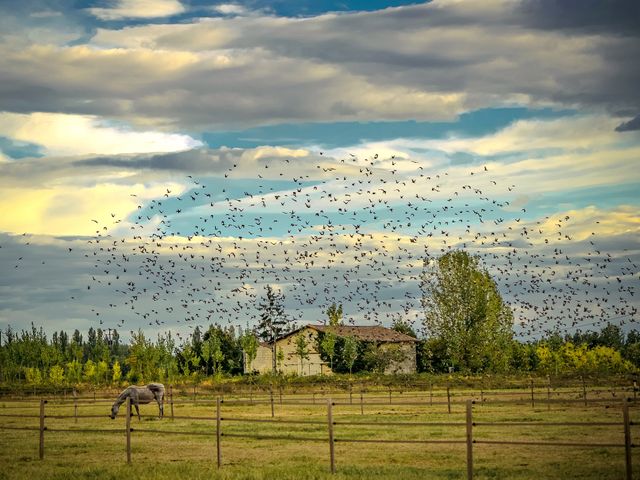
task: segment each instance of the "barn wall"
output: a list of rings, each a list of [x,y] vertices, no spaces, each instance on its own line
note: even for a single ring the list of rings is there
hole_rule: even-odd
[[[295,334],[278,341],[278,348],[282,348],[285,358],[282,367],[283,373],[293,373],[304,376],[325,373],[330,371],[328,367],[322,367],[326,364],[321,360],[319,352],[317,350],[317,343],[316,339],[318,334],[315,330],[306,327]],[[304,336],[308,344],[309,358],[304,360],[301,365],[300,357],[296,353],[296,341],[299,336]]]
[[[257,351],[256,357],[253,362],[249,365],[245,365],[245,373],[249,373],[253,371],[256,371],[260,373],[268,373],[272,371],[272,357],[271,348],[267,346],[259,345]]]
[[[384,344],[379,347],[382,348],[398,348],[402,353],[404,357],[404,360],[397,362],[392,362],[385,370],[385,374],[409,374],[416,373],[417,369],[416,358],[416,345],[412,342],[407,342],[405,343]]]
[[[320,355],[317,350],[317,341],[316,343],[317,331],[306,328],[295,334],[280,340],[277,343],[277,350],[282,349],[285,357],[282,365],[278,367],[283,373],[287,374],[292,373],[305,376],[309,375],[324,374],[328,374],[332,373],[326,363],[321,360]],[[270,373],[272,370],[272,352],[270,347],[261,345],[258,348],[256,357],[250,366],[245,366],[245,374],[256,370],[260,373]],[[309,359],[304,360],[301,367],[300,357],[295,353],[296,347],[295,345],[296,339],[300,335],[304,335],[308,341]]]

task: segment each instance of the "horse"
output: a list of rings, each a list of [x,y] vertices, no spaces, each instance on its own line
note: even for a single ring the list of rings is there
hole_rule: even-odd
[[[159,417],[163,419],[163,401],[165,388],[163,384],[157,383],[151,383],[145,386],[129,386],[119,395],[112,407],[111,410],[110,418],[113,419],[117,416],[120,405],[124,403],[127,399],[131,399],[131,403],[135,408],[140,421],[139,404],[147,404],[154,400],[158,403],[159,409]]]

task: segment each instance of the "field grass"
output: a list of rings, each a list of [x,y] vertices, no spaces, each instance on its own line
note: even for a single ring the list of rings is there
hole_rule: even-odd
[[[271,405],[267,402],[257,404],[237,403],[229,396],[222,404],[222,469],[216,466],[215,401],[194,404],[187,398],[176,399],[175,417],[211,417],[207,420],[170,418],[170,406],[165,405],[165,419],[156,419],[157,408],[153,405],[142,406],[143,420],[132,419],[132,464],[126,465],[124,414],[113,420],[108,419],[109,402],[79,404],[77,424],[73,416],[73,403],[51,400],[46,406],[45,454],[43,460],[39,460],[38,404],[0,400],[0,426],[33,427],[37,430],[0,430],[0,479],[119,479],[127,478],[180,479],[461,479],[466,478],[465,405],[459,401],[466,397],[464,392],[456,392],[450,415],[442,391],[434,398],[427,392],[394,394],[389,405],[389,395],[369,393],[361,410],[359,395],[354,395],[352,406],[347,395],[332,395],[337,404],[332,407],[334,420],[336,475],[330,473],[326,399],[303,396],[307,404],[289,404],[295,397],[286,395],[282,405],[275,399],[275,420],[306,421],[302,424],[234,421],[233,418],[271,420]],[[495,392],[488,400],[473,406],[473,422],[617,422],[615,426],[539,426],[525,425],[475,426],[475,440],[511,440],[545,442],[611,443],[624,445],[621,404],[613,399],[585,406],[581,403],[528,404],[528,391],[519,394]],[[624,447],[571,447],[474,444],[474,479],[625,479]],[[458,440],[458,444],[351,443],[346,440]],[[456,426],[410,426],[382,425],[386,422],[456,422]],[[313,441],[229,437],[229,434],[252,436],[263,435],[318,439]],[[634,478],[640,478],[640,449],[632,449]],[[640,408],[634,404],[630,408],[632,422],[640,423]],[[107,430],[112,432],[58,432],[54,429]],[[632,426],[633,443],[640,444],[640,426]],[[197,432],[203,435],[173,433],[154,433],[149,430],[169,432]],[[18,418],[3,415],[26,414],[34,417]],[[82,418],[83,415],[100,415],[96,418]],[[572,398],[568,392],[563,398]],[[60,419],[51,416],[68,416]]]

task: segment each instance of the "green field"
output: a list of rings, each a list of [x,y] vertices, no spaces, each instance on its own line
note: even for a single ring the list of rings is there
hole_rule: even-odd
[[[479,399],[478,392],[454,392],[450,415],[444,391],[392,393],[368,392],[361,407],[359,394],[332,394],[335,443],[336,475],[331,475],[328,437],[327,402],[321,395],[301,394],[274,398],[274,420],[302,421],[307,423],[271,423],[271,405],[268,396],[254,397],[254,404],[226,395],[221,406],[222,426],[221,450],[222,468],[216,466],[216,407],[214,399],[199,398],[197,405],[188,397],[175,397],[174,417],[206,417],[210,419],[171,418],[171,407],[166,403],[164,420],[156,419],[156,405],[141,406],[143,420],[131,419],[132,464],[127,465],[124,405],[117,420],[107,418],[111,402],[82,399],[79,403],[77,424],[72,400],[50,399],[45,408],[44,459],[39,460],[39,405],[37,400],[26,401],[0,400],[0,427],[31,427],[35,430],[0,430],[0,479],[74,478],[237,479],[308,479],[326,478],[373,479],[466,479],[466,398]],[[533,407],[530,402],[530,391],[485,393],[485,402],[473,404],[473,422],[518,422],[518,425],[478,425],[473,428],[474,440],[615,444],[621,447],[586,447],[473,444],[474,479],[621,479],[625,478],[625,458],[622,404],[607,391],[589,393],[589,399],[602,400],[585,405],[571,392],[554,392],[554,399],[566,398],[574,403],[544,403],[545,394],[540,392]],[[424,441],[453,440],[461,443],[367,443],[362,440]],[[610,426],[582,425],[526,425],[535,422],[617,423]],[[632,449],[634,478],[640,478],[640,449]],[[640,406],[630,404],[631,423],[640,423]],[[458,423],[452,426],[414,425],[383,425],[389,423]],[[640,426],[631,426],[633,444],[640,444]],[[106,430],[110,432],[62,432],[55,429]],[[244,438],[263,435],[294,439]],[[268,422],[247,422],[233,419],[264,420]],[[28,417],[9,417],[18,414],[32,415]]]

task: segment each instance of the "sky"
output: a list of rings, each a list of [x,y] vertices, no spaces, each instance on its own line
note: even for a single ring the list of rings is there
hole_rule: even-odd
[[[609,323],[638,329],[640,234],[640,5],[634,1],[487,0],[379,1],[250,1],[229,3],[195,0],[28,0],[21,2],[0,1],[0,315],[0,329],[42,327],[47,331],[116,327],[122,336],[141,327],[150,337],[168,330],[186,339],[196,326],[223,325],[254,326],[268,284],[283,294],[288,317],[300,324],[326,321],[325,309],[333,302],[344,304],[345,320],[359,325],[405,321],[422,328],[421,278],[446,251],[463,249],[478,256],[513,310],[516,337],[529,341],[549,332],[597,329]]]

